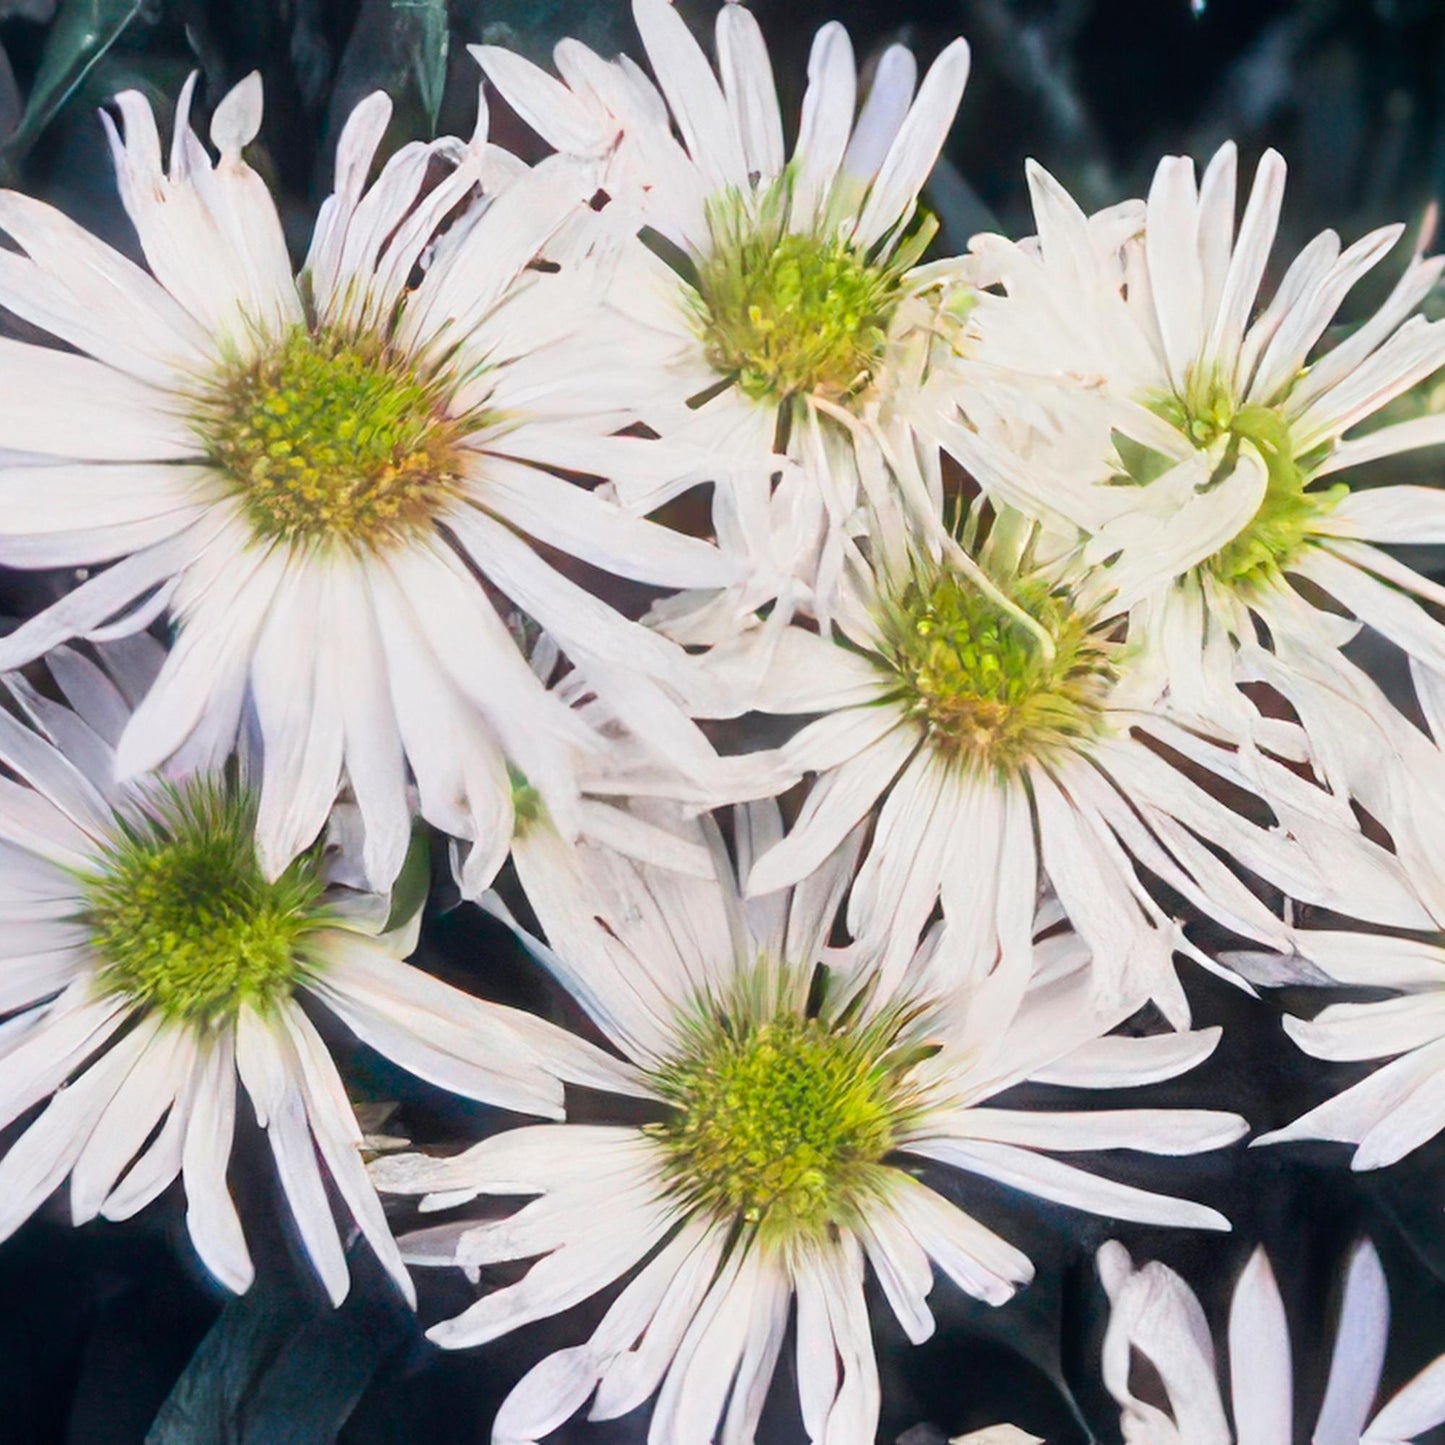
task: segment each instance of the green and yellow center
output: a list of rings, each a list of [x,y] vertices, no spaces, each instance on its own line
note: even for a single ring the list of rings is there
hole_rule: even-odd
[[[167,1017],[205,1026],[232,1019],[245,1005],[266,1011],[288,996],[312,966],[305,938],[324,922],[323,887],[311,856],[303,856],[273,882],[263,875],[254,847],[255,807],[247,795],[213,783],[194,783],[156,795],[143,817],[124,820],[96,869],[81,878],[85,906],[81,915],[98,961],[97,984],[104,993],[123,995],[139,1007],[157,1010]]]
[[[1217,375],[1197,380],[1192,374],[1184,396],[1171,395],[1152,403],[1152,409],[1184,433],[1195,446],[1205,449],[1225,441],[1217,476],[1222,478],[1237,467],[1242,446],[1249,445],[1266,467],[1266,487],[1257,510],[1236,535],[1200,566],[1218,581],[1234,589],[1270,581],[1289,568],[1310,545],[1318,520],[1349,492],[1345,483],[1311,491],[1312,470],[1320,457],[1297,456],[1286,417],[1277,406],[1257,404],[1237,405],[1231,390]]]
[[[689,1051],[661,1070],[654,1083],[675,1112],[668,1121],[651,1129],[666,1151],[673,1185],[695,1206],[756,1226],[763,1236],[783,1243],[852,1219],[883,1158],[893,1148],[904,1111],[899,1102],[898,1068],[889,1060],[886,1029],[834,1030],[817,1018],[784,1015],[748,1021],[711,1012],[693,1029]]]
[[[924,249],[935,228],[927,221],[892,256],[878,260],[843,236],[789,230],[785,190],[779,190],[746,209],[733,197],[709,210],[712,249],[698,264],[695,324],[711,366],[753,398],[781,401],[796,395],[815,395],[839,402],[866,390],[884,357],[890,321],[904,293],[903,276]]]
[[[1116,675],[1109,643],[1098,635],[1088,616],[1075,610],[1066,596],[1039,583],[1016,583],[1007,597],[1017,611],[1010,612],[966,578],[939,571],[935,576],[915,578],[891,604],[882,619],[884,666],[899,679],[899,699],[926,728],[934,747],[964,765],[1009,771],[1098,732]],[[1017,613],[1022,611],[1039,626],[1032,630]],[[1052,650],[1038,634],[1047,633]]]
[[[458,489],[458,424],[447,417],[439,387],[374,339],[296,326],[277,344],[247,361],[228,366],[199,396],[192,421],[214,466],[241,501],[257,536],[294,542],[339,543],[361,550],[379,550],[427,529]]]

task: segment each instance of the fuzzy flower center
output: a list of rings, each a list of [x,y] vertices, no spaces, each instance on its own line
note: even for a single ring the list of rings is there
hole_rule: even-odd
[[[1054,642],[1051,658],[1036,633],[967,580],[944,573],[912,580],[882,616],[885,665],[899,680],[901,697],[910,712],[925,725],[936,748],[965,764],[1009,770],[1098,730],[1115,674],[1106,645],[1093,634],[1089,618],[1074,611],[1067,599],[1037,584],[1017,584],[1009,600],[1041,625]]]
[[[781,400],[804,393],[842,401],[866,389],[884,357],[890,320],[902,295],[904,274],[924,249],[935,228],[925,224],[889,258],[874,259],[846,238],[788,229],[786,183],[747,208],[734,197],[709,209],[712,250],[698,265],[695,323],[710,364],[754,399]]]
[[[672,1119],[653,1129],[667,1152],[675,1184],[695,1204],[727,1219],[740,1219],[776,1239],[792,1239],[846,1221],[876,1165],[893,1146],[898,1119],[893,1078],[876,1033],[832,1031],[819,1019],[784,1015],[750,1023],[715,1016],[707,1018],[692,1034],[692,1047],[658,1075],[658,1091],[676,1110]]]
[[[342,543],[361,550],[379,550],[426,529],[458,488],[457,424],[446,417],[436,383],[425,378],[374,339],[297,327],[255,359],[227,368],[200,397],[193,422],[213,462],[241,501],[257,536],[291,542]]]
[[[158,1010],[169,1018],[208,1026],[234,1017],[245,1004],[265,1011],[288,996],[308,968],[303,937],[321,921],[321,885],[309,856],[295,862],[277,881],[266,880],[257,859],[254,840],[255,808],[250,798],[213,783],[194,783],[159,795],[142,821],[125,820],[96,871],[82,879],[85,905],[81,916],[100,962],[97,978],[102,992],[123,994],[139,1007]]]
[[[1310,492],[1310,458],[1297,458],[1286,419],[1277,407],[1255,404],[1236,406],[1231,390],[1217,377],[1201,380],[1191,378],[1184,397],[1170,396],[1155,404],[1155,411],[1181,430],[1197,447],[1208,448],[1224,437],[1227,442],[1221,470],[1232,469],[1237,463],[1241,444],[1250,444],[1266,465],[1266,491],[1254,515],[1233,539],[1202,564],[1202,568],[1228,587],[1242,587],[1276,578],[1309,546],[1318,519],[1336,505],[1349,490],[1344,483]]]

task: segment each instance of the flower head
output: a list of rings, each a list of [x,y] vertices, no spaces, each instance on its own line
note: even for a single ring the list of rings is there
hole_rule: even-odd
[[[695,670],[681,649],[627,619],[551,566],[534,542],[654,585],[730,581],[734,570],[712,546],[629,515],[574,474],[615,464],[644,443],[611,435],[632,419],[625,387],[610,377],[586,323],[613,244],[578,197],[565,159],[527,170],[476,138],[403,146],[366,186],[391,110],[384,93],[361,101],[338,139],[335,192],[323,204],[304,266],[294,274],[273,200],[241,155],[261,125],[261,83],[253,75],[220,101],[211,125],[216,161],[189,127],[190,83],[182,96],[167,170],[150,107],[134,92],[116,98],[125,136],[107,117],[122,194],[151,271],[138,268],[45,206],[15,193],[0,194],[0,225],[22,250],[6,252],[0,300],[71,348],[4,341],[0,369],[13,394],[0,423],[0,447],[34,453],[33,465],[0,467],[0,560],[23,567],[115,562],[3,640],[0,665],[16,667],[68,636],[138,630],[168,609],[179,638],[117,751],[121,772],[134,776],[170,757],[215,767],[234,746],[242,718],[254,713],[264,744],[257,827],[263,870],[275,878],[316,838],[342,788],[363,823],[363,864],[374,886],[390,886],[406,852],[413,810],[499,861],[512,826],[508,767],[521,771],[567,829],[579,827],[578,758],[597,742],[529,669],[498,609],[501,596],[556,638],[596,692],[618,699],[638,738],[704,784],[718,760],[687,714]]]
[[[1342,250],[1333,231],[1317,236],[1289,265],[1271,296],[1260,294],[1283,203],[1284,162],[1271,151],[1261,161],[1236,231],[1236,155],[1226,144],[1196,184],[1193,162],[1174,156],[1161,162],[1147,199],[1086,217],[1045,171],[1029,169],[1039,235],[1021,244],[984,236],[973,243],[977,299],[952,346],[934,348],[935,365],[916,415],[938,421],[934,435],[972,469],[981,485],[1068,535],[1128,613],[1128,640],[1154,673],[1159,699],[1178,717],[1198,717],[1233,734],[1244,751],[1271,749],[1275,720],[1257,701],[1261,684],[1287,701],[1303,728],[1307,762],[1342,801],[1356,794],[1396,837],[1412,826],[1404,774],[1431,770],[1393,710],[1357,706],[1359,677],[1341,651],[1365,624],[1400,647],[1418,673],[1445,673],[1445,630],[1420,604],[1441,602],[1441,590],[1375,544],[1437,542],[1445,494],[1420,486],[1351,486],[1358,465],[1445,440],[1441,417],[1379,421],[1394,400],[1445,364],[1445,324],[1413,313],[1438,281],[1445,258],[1412,255],[1384,302],[1335,345],[1325,344],[1342,302],[1398,241],[1403,227],[1383,227]],[[1380,754],[1401,757],[1395,789],[1381,787]]]
[[[567,851],[540,829],[517,848],[518,872],[549,939],[531,944],[634,1065],[629,1091],[659,1110],[643,1127],[565,1125],[503,1132],[450,1159],[390,1155],[372,1167],[383,1189],[427,1195],[422,1208],[446,1208],[487,1193],[538,1196],[503,1220],[446,1222],[407,1238],[414,1262],[475,1267],[504,1260],[537,1260],[519,1282],[493,1291],[431,1335],[451,1347],[486,1342],[530,1320],[565,1310],[640,1265],[589,1341],[543,1359],[504,1403],[493,1430],[498,1441],[535,1442],[592,1400],[591,1418],[615,1418],[659,1393],[648,1438],[659,1442],[751,1441],[795,1299],[800,1400],[811,1439],[868,1439],[877,1427],[878,1383],[863,1294],[864,1258],[872,1262],[892,1309],[915,1342],[932,1333],[930,1259],[966,1291],[997,1304],[1033,1273],[1025,1255],[914,1176],[931,1159],[1052,1200],[1135,1219],[1225,1228],[1215,1211],[1093,1176],[1034,1151],[1124,1147],[1178,1153],[1214,1148],[1238,1138],[1244,1121],[1214,1111],[1013,1112],[986,1102],[1013,1083],[1046,1069],[1055,1081],[1107,1085],[1173,1076],[1208,1056],[1215,1033],[1111,1040],[1104,1067],[1090,1048],[1118,1019],[1092,1005],[1080,940],[1066,933],[1050,940],[1051,975],[1009,1027],[988,992],[932,996],[929,949],[918,955],[907,989],[868,975],[829,975],[816,967],[857,854],[845,845],[798,890],[744,902],[719,838],[706,826],[695,831],[719,861],[710,881],[660,872],[587,847]],[[737,847],[743,862],[780,831],[776,808],[758,804],[736,814]]]
[[[128,1218],[182,1177],[191,1238],[203,1262],[228,1288],[246,1290],[254,1270],[225,1176],[236,1122],[238,1080],[268,1137],[287,1204],[307,1255],[335,1302],[348,1292],[348,1268],[324,1181],[329,1176],[349,1213],[408,1299],[413,1288],[361,1163],[362,1133],[309,1009],[322,1007],[362,1040],[425,1079],[469,1097],[548,1116],[561,1113],[562,1078],[610,1070],[600,1055],[533,1018],[465,995],[401,961],[414,945],[417,918],[392,919],[389,898],[341,887],[331,875],[332,852],[310,849],[273,878],[261,867],[255,836],[257,802],[242,773],[190,773],[126,784],[113,782],[113,757],[133,696],[143,692],[161,660],[147,638],[108,648],[105,669],[66,647],[51,654],[51,673],[74,710],[9,677],[9,694],[32,724],[0,713],[0,848],[0,1010],[0,1118],[8,1125],[39,1103],[45,1106],[0,1159],[0,1236],[16,1229],[68,1176],[72,1219]]]
[[[484,45],[473,52],[514,109],[564,154],[584,163],[624,220],[661,240],[625,249],[607,303],[615,326],[628,328],[644,421],[678,450],[679,463],[616,484],[628,504],[649,507],[706,477],[718,481],[714,518],[721,543],[753,568],[743,605],[778,594],[826,609],[841,533],[864,499],[855,469],[839,456],[860,442],[879,465],[910,466],[911,429],[895,431],[896,391],[909,385],[897,362],[941,306],[939,272],[918,264],[937,226],[916,214],[917,199],[953,121],[968,73],[969,48],[957,39],[941,53],[914,92],[918,69],[910,52],[894,45],[881,58],[861,109],[852,47],[841,24],[828,23],[814,37],[797,143],[787,155],[777,91],[762,31],[745,5],[723,4],[716,16],[716,70],[676,9],[664,0],[634,0],[634,14],[657,84],[626,60],[608,63],[572,40],[555,51],[560,81],[508,51]],[[897,510],[897,488],[882,487],[866,500]]]
[[[1186,727],[1154,704],[1153,678],[1124,637],[1123,619],[1089,572],[1078,568],[1068,551],[1051,558],[1044,530],[1006,507],[979,507],[937,547],[909,544],[852,568],[833,636],[759,624],[729,658],[752,657],[753,705],[765,711],[816,715],[782,749],[788,762],[816,778],[791,833],[756,859],[747,884],[755,895],[798,882],[848,836],[872,833],[847,908],[847,925],[861,952],[899,975],[940,907],[945,926],[939,950],[964,980],[1010,975],[1021,994],[1031,971],[1030,928],[1040,887],[1053,891],[1092,951],[1101,993],[1114,1001],[1154,999],[1173,1021],[1187,1020],[1187,1003],[1171,962],[1177,950],[1218,968],[1187,940],[1175,915],[1148,892],[1136,871],[1140,864],[1205,914],[1237,932],[1287,948],[1288,930],[1198,839],[1293,894],[1417,923],[1425,916],[1398,862],[1363,836],[1354,817],[1270,756],[1243,764],[1228,732],[1189,720]],[[1254,792],[1275,816],[1269,828],[1227,802],[1221,784]],[[1292,729],[1280,724],[1274,741],[1287,755]]]

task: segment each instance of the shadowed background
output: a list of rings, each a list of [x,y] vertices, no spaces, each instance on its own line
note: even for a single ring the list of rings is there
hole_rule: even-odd
[[[1224,137],[1237,138],[1247,165],[1274,144],[1291,164],[1280,255],[1328,224],[1350,239],[1384,220],[1415,220],[1445,187],[1445,5],[1433,0],[1148,0],[754,0],[771,45],[786,115],[796,117],[811,32],[827,18],[846,21],[862,60],[901,39],[926,62],[958,32],[971,40],[975,64],[961,114],[926,197],[952,250],[979,229],[1030,230],[1022,161],[1039,158],[1090,208],[1143,192],[1159,154],[1182,151],[1203,160]],[[260,1270],[252,1295],[232,1303],[203,1273],[186,1241],[179,1187],[136,1221],[69,1230],[62,1193],[0,1251],[0,1439],[7,1445],[322,1445],[469,1445],[489,1439],[490,1420],[506,1390],[548,1349],[582,1340],[612,1294],[478,1351],[447,1356],[429,1346],[364,1249],[352,1252],[356,1286],[343,1310],[329,1311],[282,1219],[266,1151],[242,1117],[232,1174]],[[883,1307],[874,1310],[884,1401],[879,1440],[934,1445],[963,1430],[1009,1420],[1059,1445],[1118,1438],[1118,1415],[1096,1378],[1104,1313],[1091,1255],[1107,1237],[1176,1266],[1199,1292],[1221,1339],[1230,1288],[1255,1242],[1268,1244],[1292,1318],[1304,1439],[1327,1365],[1336,1283],[1351,1242],[1366,1230],[1378,1241],[1391,1283],[1396,1320],[1385,1388],[1396,1387],[1445,1347],[1445,1144],[1436,1142],[1382,1174],[1350,1175],[1344,1147],[1319,1145],[1181,1159],[1100,1160],[1102,1172],[1216,1205],[1236,1221],[1232,1237],[1114,1225],[940,1170],[940,1187],[1032,1255],[1040,1276],[1013,1304],[996,1311],[938,1285],[936,1338],[914,1350]],[[94,110],[119,89],[140,88],[165,120],[187,72],[201,69],[200,112],[254,67],[266,78],[266,123],[251,159],[274,184],[298,258],[327,181],[336,132],[356,99],[380,86],[397,102],[390,142],[472,126],[478,73],[464,46],[477,40],[511,45],[543,63],[556,39],[572,33],[606,53],[638,48],[625,3],[599,0],[0,0],[0,178],[47,199],[134,255]],[[1213,1061],[1186,1078],[1097,1104],[1186,1104],[1237,1109],[1260,1130],[1280,1125],[1363,1073],[1306,1059],[1279,1032],[1280,999],[1257,1002],[1185,965],[1198,1025],[1224,1024],[1226,1037]],[[466,988],[576,1023],[567,1003],[474,908],[454,908],[437,848],[437,883],[418,962]],[[427,1145],[464,1142],[511,1122],[497,1111],[448,1098],[359,1049],[330,1030],[356,1097],[397,1106],[380,1128]],[[764,1445],[803,1441],[786,1353],[760,1437]],[[24,616],[55,595],[58,578],[0,572],[0,615]],[[433,1272],[422,1279],[422,1322],[457,1312],[473,1295],[461,1277]],[[554,1439],[608,1445],[645,1439],[646,1411],[604,1427],[574,1421]],[[493,137],[533,157],[537,142],[494,101]],[[1429,452],[1410,463],[1410,480],[1436,480]],[[681,0],[691,19],[708,25],[712,1]]]

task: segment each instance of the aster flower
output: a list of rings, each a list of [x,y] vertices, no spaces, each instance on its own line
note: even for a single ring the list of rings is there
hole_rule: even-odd
[[[1112,1306],[1103,1348],[1103,1381],[1122,1408],[1122,1430],[1127,1445],[1228,1445],[1231,1440],[1285,1445],[1295,1437],[1293,1375],[1288,1323],[1270,1264],[1262,1248],[1255,1252],[1234,1290],[1228,1329],[1232,1431],[1221,1394],[1216,1356],[1200,1301],[1176,1273],[1155,1261],[1135,1269],[1125,1248],[1112,1240],[1098,1251],[1098,1269]],[[1317,1445],[1403,1445],[1445,1420],[1445,1356],[1436,1359],[1371,1415],[1386,1355],[1390,1312],[1387,1284],[1375,1249],[1365,1240],[1351,1253],[1325,1393],[1310,1439]],[[1135,1396],[1130,1383],[1131,1356],[1136,1353],[1153,1365],[1169,1407]]]
[[[913,470],[911,432],[896,430],[890,392],[894,353],[939,302],[919,298],[937,284],[933,271],[915,265],[935,229],[931,219],[914,224],[916,200],[952,123],[968,72],[968,47],[957,39],[941,53],[914,93],[916,62],[902,46],[885,51],[857,118],[857,74],[847,32],[830,22],[814,38],[798,139],[789,157],[769,55],[757,22],[742,4],[723,4],[716,17],[717,72],[668,0],[634,0],[633,11],[657,84],[626,60],[608,63],[570,39],[555,51],[561,81],[505,49],[477,47],[477,59],[514,109],[562,153],[586,162],[618,208],[676,249],[671,260],[640,244],[624,251],[607,301],[652,377],[660,363],[672,377],[672,388],[640,410],[655,433],[694,453],[692,465],[616,481],[622,500],[645,510],[704,477],[718,480],[714,514],[720,541],[800,601],[838,564],[836,536],[863,499],[846,458],[860,434],[877,501],[893,505],[890,467]]]
[[[1027,1257],[913,1175],[924,1160],[954,1166],[1074,1207],[1158,1223],[1228,1228],[1216,1211],[1092,1175],[1038,1151],[1126,1148],[1181,1155],[1229,1144],[1245,1125],[1235,1115],[1197,1110],[1011,1111],[988,1101],[1024,1077],[1113,1088],[1176,1075],[1209,1055],[1218,1033],[1099,1039],[1118,1019],[1091,1006],[1083,944],[1065,932],[1040,945],[1049,962],[1012,1028],[985,1005],[975,1015],[956,989],[932,1004],[927,956],[917,959],[910,989],[889,989],[875,974],[817,980],[815,967],[857,851],[846,845],[795,891],[744,901],[720,842],[705,823],[696,834],[720,853],[717,878],[707,883],[632,863],[600,849],[561,850],[543,829],[518,842],[517,870],[549,941],[537,948],[636,1070],[628,1092],[660,1109],[653,1125],[567,1125],[506,1131],[448,1159],[393,1155],[372,1165],[383,1189],[426,1195],[422,1208],[455,1206],[479,1195],[537,1195],[517,1212],[490,1222],[459,1221],[407,1237],[414,1262],[475,1266],[535,1259],[526,1274],[430,1332],[444,1346],[476,1345],[578,1303],[641,1265],[587,1342],[544,1358],[501,1407],[493,1439],[536,1442],[591,1401],[591,1419],[618,1417],[658,1393],[648,1438],[659,1445],[752,1440],[795,1299],[800,1402],[806,1431],[817,1442],[872,1441],[880,1392],[862,1289],[866,1257],[911,1339],[930,1335],[931,1260],[967,1292],[998,1304],[1032,1275]],[[736,817],[740,866],[780,832],[776,807],[757,804]]]
[[[851,570],[835,637],[763,625],[721,657],[757,678],[752,703],[764,711],[818,715],[783,746],[786,760],[816,777],[791,833],[756,860],[747,884],[752,895],[804,879],[851,831],[875,819],[867,853],[849,897],[846,922],[860,949],[892,976],[903,968],[939,904],[945,925],[940,949],[963,982],[995,973],[1021,994],[1028,980],[1032,918],[1041,886],[1053,891],[1091,950],[1101,995],[1113,1002],[1153,998],[1173,1022],[1187,1022],[1189,1009],[1171,962],[1176,950],[1217,971],[1138,877],[1141,865],[1199,911],[1247,937],[1287,948],[1288,931],[1216,856],[1219,852],[1292,895],[1415,927],[1425,916],[1395,859],[1365,839],[1346,806],[1263,753],[1245,765],[1229,737],[1161,714],[1095,578],[1047,552],[1040,529],[1015,511],[974,506],[958,539],[935,551],[914,544]],[[1252,820],[1225,799],[1242,787],[1267,803],[1274,826]],[[1270,740],[1286,759],[1298,751],[1298,728],[1277,722]]]
[[[0,562],[26,567],[113,563],[0,643],[0,666],[14,667],[65,638],[137,631],[166,609],[179,628],[177,643],[117,750],[120,773],[134,776],[173,754],[206,766],[230,751],[243,712],[254,712],[265,747],[257,833],[264,870],[274,878],[317,836],[343,779],[364,822],[366,872],[378,887],[394,879],[408,844],[411,783],[423,815],[450,834],[484,843],[511,835],[509,765],[521,770],[568,827],[576,827],[575,749],[596,742],[530,671],[493,604],[499,592],[549,630],[637,733],[701,779],[716,759],[681,705],[693,668],[679,648],[622,617],[544,561],[533,541],[629,577],[665,586],[733,575],[712,546],[633,517],[557,471],[643,443],[608,435],[630,419],[605,338],[588,329],[588,305],[613,247],[578,203],[565,159],[526,169],[478,137],[403,146],[366,185],[391,108],[380,92],[357,106],[338,141],[336,189],[323,206],[301,276],[293,276],[274,203],[240,154],[261,124],[261,83],[252,75],[219,103],[212,121],[215,163],[187,123],[191,86],[182,94],[168,171],[149,106],[134,92],[116,98],[125,139],[107,117],[122,195],[152,273],[133,265],[50,208],[17,193],[0,193],[0,225],[21,249],[0,255],[0,302],[75,349],[0,341],[1,446],[31,454],[0,470]]]
[[[67,1177],[72,1221],[129,1218],[180,1178],[185,1188],[189,1234],[203,1263],[226,1287],[244,1292],[254,1277],[241,1222],[226,1181],[240,1083],[270,1144],[284,1196],[307,1255],[334,1303],[345,1297],[350,1281],[327,1180],[406,1298],[414,1299],[411,1282],[361,1161],[362,1132],[310,1011],[326,1010],[361,1040],[419,1077],[463,1095],[532,1114],[562,1115],[561,1076],[606,1079],[614,1069],[605,1056],[526,1013],[483,1002],[406,965],[420,916],[389,920],[389,898],[335,887],[324,855],[308,851],[272,879],[261,870],[254,837],[256,801],[234,772],[113,782],[113,760],[133,703],[150,685],[161,660],[149,639],[135,637],[106,651],[115,680],[80,653],[62,647],[51,654],[51,672],[73,711],[11,676],[8,695],[33,725],[0,711],[0,716],[0,962],[0,1122],[7,1126],[43,1104],[0,1160],[0,1238],[10,1235]]]
[[[1445,630],[1414,599],[1440,603],[1445,592],[1375,544],[1436,542],[1444,537],[1445,493],[1414,485],[1351,490],[1348,475],[1358,465],[1445,441],[1445,417],[1381,424],[1374,421],[1390,402],[1445,364],[1445,324],[1411,314],[1437,283],[1445,258],[1413,255],[1385,301],[1344,339],[1325,351],[1319,345],[1348,294],[1400,239],[1402,226],[1379,228],[1343,250],[1333,231],[1318,235],[1292,262],[1266,305],[1259,292],[1279,220],[1286,167],[1273,151],[1261,161],[1236,234],[1236,156],[1226,144],[1196,184],[1192,161],[1173,156],[1160,163],[1147,201],[1087,217],[1044,170],[1028,170],[1039,235],[1020,244],[989,236],[974,241],[975,280],[982,288],[950,356],[941,349],[918,414],[939,419],[935,435],[995,493],[1037,515],[1084,529],[1084,562],[1103,567],[1130,618],[1129,636],[1182,707],[1207,710],[1251,742],[1272,726],[1238,688],[1261,682],[1287,698],[1306,727],[1309,760],[1341,793],[1380,756],[1412,751],[1387,719],[1363,736],[1350,713],[1351,673],[1338,652],[1363,623],[1377,629],[1429,672],[1445,670]],[[995,421],[1009,410],[1026,415],[1008,434]],[[1039,468],[1035,446],[1063,463]]]

